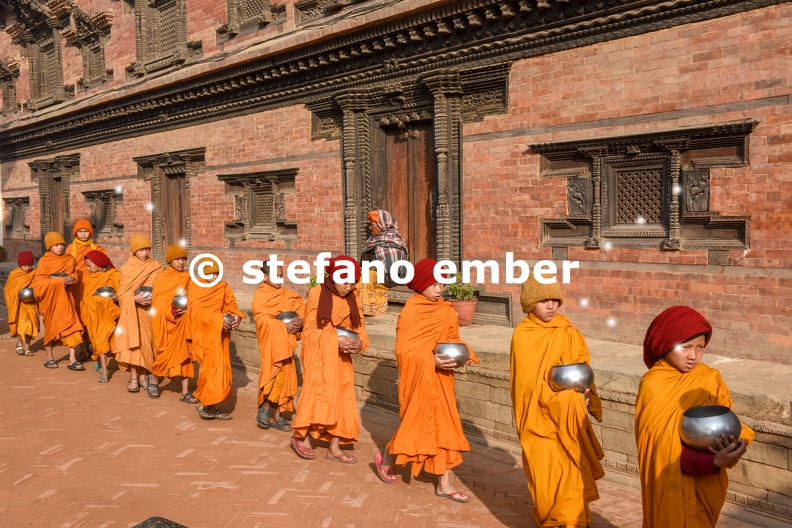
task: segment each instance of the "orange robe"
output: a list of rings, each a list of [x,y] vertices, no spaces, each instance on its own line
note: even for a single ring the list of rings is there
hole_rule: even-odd
[[[175,318],[172,311],[172,302],[174,297],[178,295],[186,295],[187,287],[190,280],[189,273],[185,271],[179,272],[169,266],[154,280],[153,299],[152,306],[155,311],[152,321],[156,359],[152,366],[152,371],[155,375],[172,378],[177,377],[193,378],[194,374],[193,360],[187,345],[187,319],[184,314]]]
[[[111,350],[117,321],[120,315],[120,310],[114,301],[109,298],[93,295],[99,287],[111,287],[117,292],[119,291],[120,271],[111,267],[108,271],[85,274],[83,282],[83,296],[81,304],[81,313],[83,322],[89,338],[93,346],[92,360],[96,361],[101,354],[108,354]]]
[[[72,242],[66,249],[64,255],[70,255],[75,259],[76,265],[75,269],[77,276],[77,280],[73,287],[75,299],[78,301],[76,306],[78,315],[83,323],[80,302],[84,298],[85,278],[90,274],[84,261],[85,255],[92,250],[97,250],[106,254],[106,249],[102,246],[94,243],[92,238],[85,244],[75,237]]]
[[[279,405],[280,411],[293,411],[292,402],[298,391],[297,375],[293,353],[300,338],[299,334],[289,334],[284,323],[274,317],[285,311],[294,311],[303,319],[305,315],[305,308],[302,297],[295,292],[284,287],[276,288],[263,282],[255,291],[252,303],[252,310],[254,318],[261,361],[259,380],[258,406],[266,400]]]
[[[113,351],[122,370],[128,370],[132,366],[139,366],[151,372],[155,357],[151,320],[150,307],[138,305],[134,302],[135,291],[142,286],[152,286],[156,277],[162,270],[161,264],[153,259],[142,261],[133,255],[128,260],[122,267],[119,287],[117,291],[120,313],[113,345]]]
[[[213,286],[205,288],[190,282],[188,289],[188,309],[184,317],[188,317],[188,335],[192,341],[192,352],[199,365],[199,375],[194,395],[204,407],[222,402],[230,396],[232,387],[232,373],[230,361],[230,332],[223,332],[223,320],[225,314],[235,314],[242,318],[246,317],[239,309],[234,295],[229,285],[223,280]]]
[[[523,453],[523,465],[534,504],[533,517],[540,527],[566,525],[586,526],[592,522],[592,518],[588,503],[599,498],[595,480],[604,477],[604,472],[599,462],[604,456],[589,419],[584,396],[572,390],[554,392],[548,384],[551,367],[562,364],[590,362],[589,352],[584,339],[566,317],[557,314],[547,324],[530,313],[514,331],[511,346],[511,364],[510,368],[511,392],[517,430]],[[590,392],[590,412],[601,422],[601,402],[593,385]]]
[[[297,405],[297,413],[292,424],[297,438],[303,438],[309,433],[314,437],[329,441],[333,437],[338,437],[343,444],[357,441],[359,432],[359,417],[354,388],[354,366],[350,355],[339,351],[336,327],[340,326],[356,331],[363,344],[361,351],[368,349],[369,340],[365,327],[360,294],[357,289],[348,294],[356,297],[361,326],[355,329],[351,327],[350,311],[347,300],[337,295],[333,295],[332,323],[319,330],[317,326],[317,312],[321,287],[314,287],[310,292],[307,300],[301,354],[303,369],[303,385]]]
[[[399,372],[400,425],[386,449],[396,457],[396,464],[403,465],[412,462],[412,474],[417,477],[423,468],[427,473],[441,475],[462,462],[462,453],[471,450],[463,431],[454,392],[454,372],[436,369],[433,352],[437,343],[448,342],[460,343],[458,319],[451,302],[441,300],[434,303],[417,292],[407,302],[399,315],[396,331],[396,354]],[[475,363],[479,362],[471,348],[471,358]]]
[[[24,272],[21,268],[16,268],[8,276],[4,289],[4,293],[8,316],[8,322],[11,337],[18,336],[33,339],[39,335],[39,310],[36,301],[26,302],[19,301],[18,292],[25,288],[30,287],[35,276],[35,271]]]
[[[642,378],[637,396],[635,416],[635,428],[642,493],[643,528],[706,528],[715,527],[726,496],[728,485],[727,471],[723,468],[716,475],[691,476],[682,474],[680,428],[683,413],[694,406],[719,405],[731,408],[732,403],[728,388],[721,378],[719,371],[701,363],[687,373],[682,373],[664,360],[660,360]],[[754,431],[743,424],[740,436],[749,444],[754,438]]]
[[[72,348],[82,342],[81,335],[83,328],[76,311],[72,288],[64,284],[64,278],[49,278],[52,273],[65,273],[76,278],[74,258],[66,254],[59,256],[49,251],[40,258],[32,286],[37,300],[44,317],[44,344],[56,346],[60,344]]]

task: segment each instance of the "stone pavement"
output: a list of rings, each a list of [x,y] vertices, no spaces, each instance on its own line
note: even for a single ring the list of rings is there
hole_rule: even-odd
[[[232,411],[233,421],[201,421],[193,407],[179,402],[176,383],[167,384],[159,401],[125,391],[128,374],[114,371],[109,384],[98,384],[95,371],[73,372],[65,368],[66,349],[55,349],[62,368],[45,370],[40,341],[35,345],[35,357],[17,357],[13,340],[0,340],[0,392],[3,401],[0,416],[0,526],[108,527],[131,526],[158,515],[190,527],[330,527],[407,526],[456,527],[529,526],[530,501],[520,463],[505,451],[471,442],[472,450],[456,473],[460,482],[474,497],[470,504],[459,504],[434,496],[432,482],[424,476],[413,480],[406,471],[399,472],[403,480],[393,486],[379,482],[373,471],[372,455],[387,442],[397,423],[397,416],[374,408],[361,408],[361,441],[353,447],[359,463],[346,465],[324,460],[324,448],[318,447],[316,461],[301,460],[288,447],[290,434],[255,427],[256,378],[236,370],[233,397],[223,410]],[[640,527],[640,494],[634,489],[600,481],[601,499],[593,505],[595,527]],[[718,526],[732,528],[752,525],[724,517]]]

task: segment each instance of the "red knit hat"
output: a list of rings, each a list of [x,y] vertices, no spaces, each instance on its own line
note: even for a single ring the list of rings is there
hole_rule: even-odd
[[[342,264],[342,262],[350,262],[353,264],[354,272],[354,277],[355,283],[360,282],[362,275],[362,271],[356,259],[345,255],[341,255],[336,257],[329,259],[329,265],[326,272],[331,283],[333,280],[333,273],[338,270],[346,271],[350,267],[346,264]],[[341,276],[345,276],[348,274],[342,273]]]
[[[408,285],[409,288],[418,293],[421,293],[437,281],[434,277],[434,269],[438,262],[436,260],[428,258],[424,258],[417,263],[414,267],[414,275],[412,280]]]
[[[28,251],[23,251],[18,254],[17,262],[19,266],[28,265],[33,265],[35,260],[32,252]]]
[[[96,250],[92,250],[86,253],[85,258],[89,259],[93,264],[101,268],[114,268],[114,266],[109,258],[106,254],[100,251]]]
[[[650,368],[677,345],[685,342],[698,335],[705,335],[705,347],[712,335],[712,326],[700,313],[693,309],[685,306],[674,306],[665,310],[653,320],[648,329],[644,340],[643,355],[646,366]]]

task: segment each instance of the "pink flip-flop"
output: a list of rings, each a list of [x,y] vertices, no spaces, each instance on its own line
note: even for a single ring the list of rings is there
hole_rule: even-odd
[[[291,447],[299,457],[308,460],[312,460],[316,457],[312,449],[306,449],[299,441],[295,436],[291,436]]]
[[[393,484],[397,482],[397,478],[389,468],[385,468],[382,466],[383,454],[378,452],[374,456],[374,460],[375,462],[377,475],[382,482],[390,484]]]
[[[356,457],[342,453],[341,457],[336,457],[332,456],[328,453],[325,457],[325,459],[342,463],[347,464],[353,464],[357,462]]]
[[[456,502],[466,503],[471,501],[471,497],[458,490],[449,494],[445,494],[437,492],[435,493],[439,497],[446,498]]]

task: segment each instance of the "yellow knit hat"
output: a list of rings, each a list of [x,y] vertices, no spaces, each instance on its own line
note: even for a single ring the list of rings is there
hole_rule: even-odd
[[[63,237],[60,233],[54,231],[50,231],[45,237],[45,245],[48,251],[52,246],[59,244],[64,244],[65,246],[65,241]]]
[[[153,247],[150,241],[144,234],[136,233],[131,237],[130,242],[130,250],[133,255],[139,250]]]
[[[558,280],[551,284],[542,284],[537,281],[531,273],[527,280],[522,284],[520,300],[523,311],[527,314],[531,312],[538,302],[549,299],[554,299],[559,301],[559,307],[563,302],[563,296],[560,285]]]
[[[165,255],[165,259],[168,264],[173,260],[180,258],[187,258],[187,253],[185,248],[178,244],[174,244],[167,247]]]

